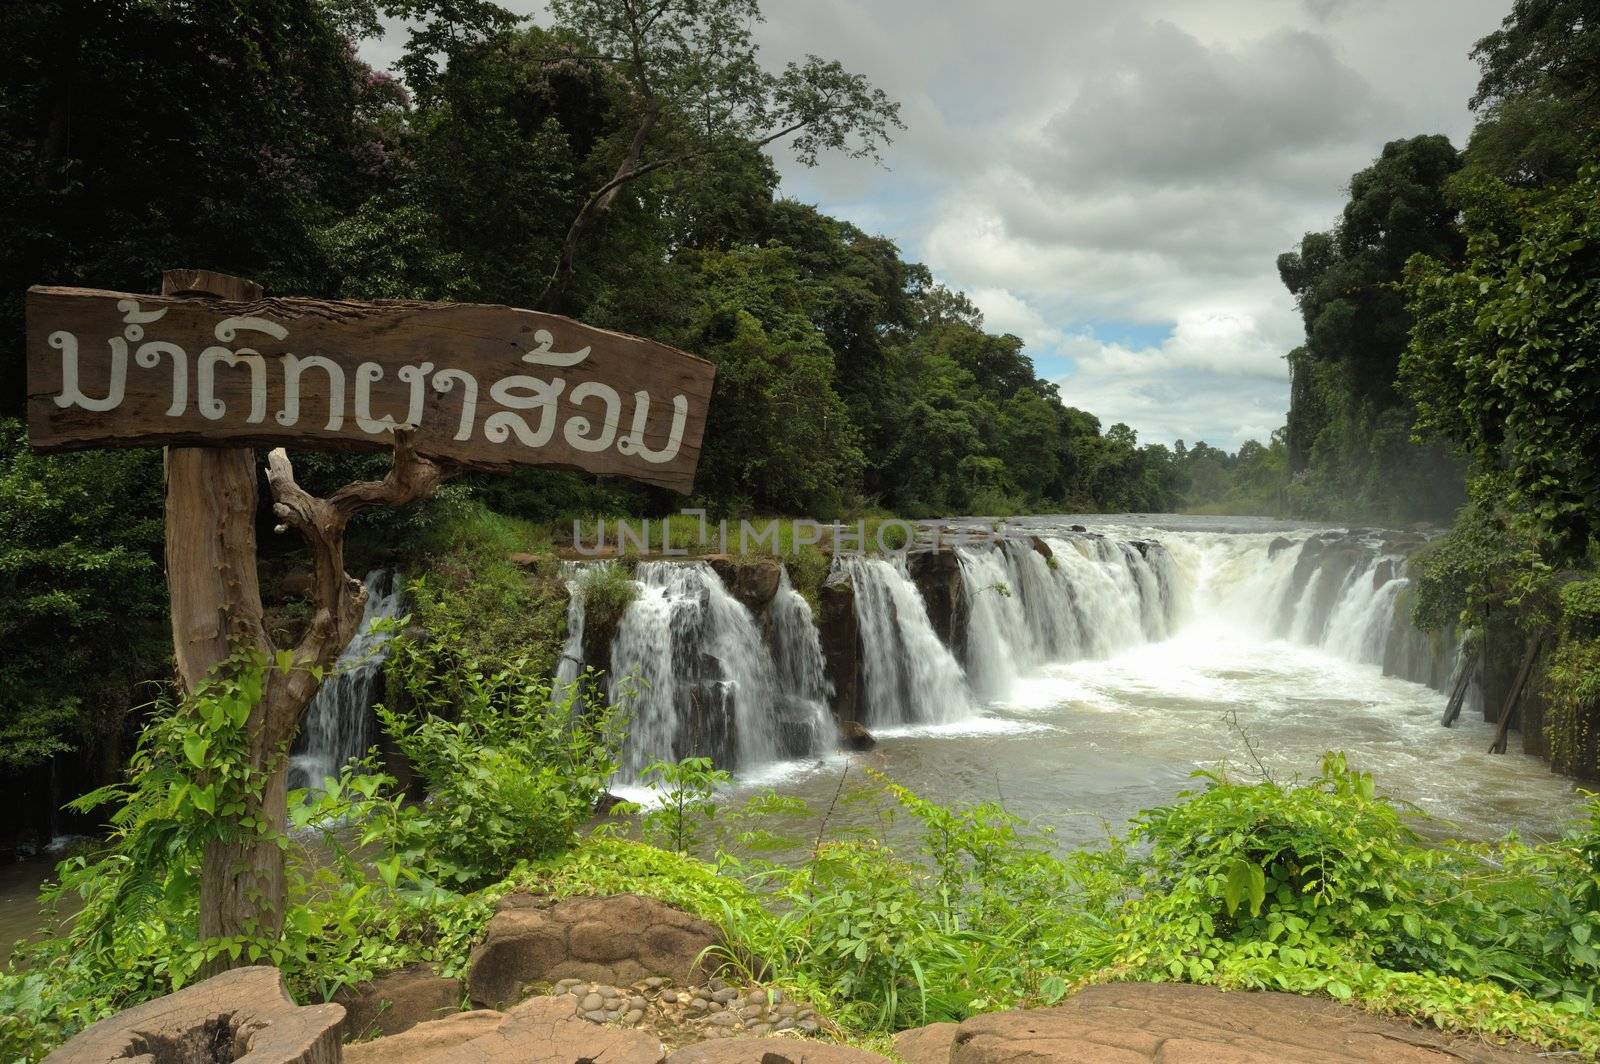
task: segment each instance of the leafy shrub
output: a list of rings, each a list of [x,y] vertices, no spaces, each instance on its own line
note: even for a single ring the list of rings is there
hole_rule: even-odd
[[[585,625],[585,640],[597,646],[607,645],[620,624],[624,614],[637,596],[638,589],[628,569],[612,561],[583,567],[577,580],[579,592],[583,597]]]
[[[427,783],[428,797],[422,805],[392,819],[387,843],[407,866],[454,887],[476,887],[503,877],[520,861],[550,856],[572,846],[578,826],[593,813],[610,777],[617,771],[623,721],[619,712],[601,697],[592,674],[553,698],[551,686],[521,658],[495,673],[458,677],[453,719],[433,714],[402,714],[380,705],[375,711],[390,737]]]
[[[688,853],[700,841],[702,826],[716,815],[715,793],[717,788],[731,781],[731,774],[715,768],[711,759],[706,757],[689,757],[676,762],[654,761],[643,770],[643,780],[659,793],[660,804],[643,812],[641,819],[646,838],[675,853]]]

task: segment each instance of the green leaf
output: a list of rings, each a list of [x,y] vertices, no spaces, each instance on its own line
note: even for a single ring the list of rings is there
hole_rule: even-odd
[[[186,759],[197,768],[205,768],[205,757],[210,747],[210,740],[203,735],[195,734],[183,738],[183,749]]]

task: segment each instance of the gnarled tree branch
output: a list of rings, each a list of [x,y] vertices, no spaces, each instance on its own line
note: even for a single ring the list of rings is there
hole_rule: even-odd
[[[310,494],[297,484],[287,452],[282,447],[269,452],[267,477],[274,499],[273,511],[281,521],[278,531],[295,528],[306,541],[313,559],[313,613],[309,627],[292,651],[294,659],[279,717],[267,724],[272,732],[289,738],[320,681],[311,671],[328,667],[357,631],[367,595],[364,585],[344,571],[343,536],[348,523],[359,511],[378,506],[397,506],[429,496],[454,470],[416,453],[411,429],[394,431],[393,465],[383,480],[355,482],[344,486],[325,499]]]

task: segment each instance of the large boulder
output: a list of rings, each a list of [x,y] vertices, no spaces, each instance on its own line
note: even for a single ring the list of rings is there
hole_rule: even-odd
[[[690,1045],[677,1050],[667,1057],[667,1064],[889,1064],[886,1057],[845,1046],[823,1042],[778,1036],[754,1038],[723,1038]]]
[[[417,1064],[439,1052],[459,1046],[495,1031],[505,1019],[505,1014],[494,1010],[476,1010],[422,1022],[399,1034],[346,1045],[343,1054],[344,1064]]]
[[[1460,1064],[1464,1061],[1487,1064],[1536,1059],[1534,1055],[1496,1050],[1471,1041],[1455,1041],[1432,1029],[1369,1015],[1327,999],[1268,992],[1231,992],[1189,985],[1128,983],[1090,987],[1055,1008],[994,1013],[966,1020],[956,1030],[947,1064],[1349,1064]]]
[[[708,967],[700,954],[718,941],[715,929],[706,922],[656,900],[634,895],[571,898],[552,903],[546,898],[519,892],[506,896],[469,960],[467,983],[472,1003],[495,1008],[520,999],[525,984],[574,978],[624,985],[651,976],[662,976],[686,984]]]
[[[503,1013],[487,1010],[421,1023],[402,1034],[348,1047],[345,1056],[346,1064],[595,1064],[660,1064],[665,1053],[658,1038],[644,1031],[595,1026],[576,1017],[572,997],[534,997]]]
[[[93,1024],[45,1058],[46,1064],[337,1064],[340,1060],[340,1032],[345,1010],[337,1004],[296,1006],[286,991],[278,969],[267,966],[252,966],[232,970]]]
[[[936,1022],[925,1026],[901,1031],[893,1036],[893,1043],[896,1054],[907,1064],[949,1064],[950,1053],[959,1024],[951,1022]]]
[[[344,1037],[348,1040],[368,1038],[377,1035],[395,1035],[423,1022],[437,1019],[459,1011],[464,987],[459,979],[441,977],[431,966],[422,964],[389,973],[339,995],[334,999],[345,1007]]]

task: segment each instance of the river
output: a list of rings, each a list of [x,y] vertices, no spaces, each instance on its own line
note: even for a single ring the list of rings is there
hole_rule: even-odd
[[[1327,530],[1321,526],[1242,518],[1072,515],[1018,520],[1023,530],[1048,535],[1078,523],[1113,538],[1159,541],[1169,550],[1178,578],[1176,615],[1167,638],[1136,642],[1104,657],[1040,662],[1017,669],[965,721],[879,730],[879,747],[868,753],[772,766],[737,780],[732,799],[769,788],[804,798],[816,809],[829,808],[847,766],[874,769],[943,804],[994,801],[1068,845],[1090,844],[1125,826],[1139,810],[1170,802],[1184,789],[1199,786],[1196,771],[1223,769],[1239,779],[1313,777],[1325,751],[1344,751],[1352,764],[1373,774],[1378,791],[1418,811],[1422,833],[1486,839],[1514,830],[1528,837],[1550,837],[1580,809],[1581,797],[1568,779],[1552,774],[1542,760],[1516,752],[1487,754],[1495,729],[1471,706],[1449,730],[1438,724],[1446,695],[1423,684],[1384,675],[1378,662],[1385,633],[1374,618],[1402,587],[1367,595],[1362,568],[1344,577],[1346,596],[1328,601],[1326,628],[1314,638],[1308,612],[1283,611],[1293,559],[1280,546]],[[842,803],[829,816],[834,827],[876,828],[878,817],[871,803]],[[785,827],[798,836],[815,832],[815,822],[796,821]],[[1297,592],[1309,600],[1315,586]]]

